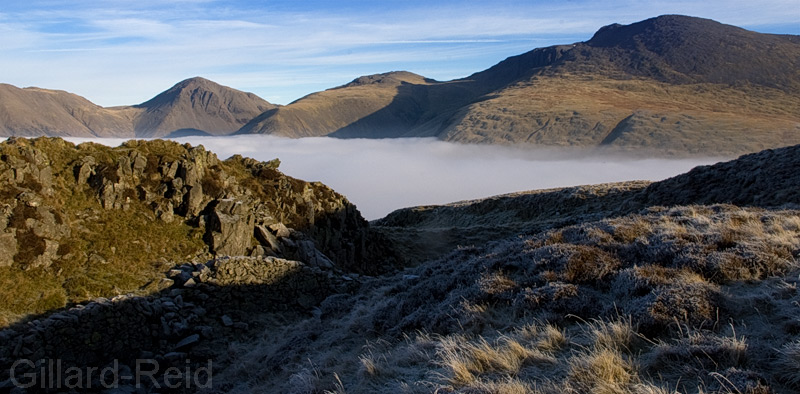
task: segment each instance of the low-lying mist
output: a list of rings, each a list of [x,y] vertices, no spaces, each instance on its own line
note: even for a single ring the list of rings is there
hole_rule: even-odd
[[[455,144],[428,138],[378,140],[321,138],[289,139],[259,135],[223,137],[182,137],[174,140],[203,146],[223,159],[236,153],[264,161],[279,157],[281,171],[290,176],[308,181],[320,181],[348,197],[368,220],[381,218],[395,209],[418,205],[439,204],[527,190],[631,180],[661,180],[687,171],[697,165],[709,164],[720,160],[711,158],[665,159],[623,157],[616,155],[587,154],[585,150],[524,150],[508,147]],[[119,145],[125,139],[92,139],[92,141],[113,146]],[[81,138],[67,138],[74,143],[89,141]]]

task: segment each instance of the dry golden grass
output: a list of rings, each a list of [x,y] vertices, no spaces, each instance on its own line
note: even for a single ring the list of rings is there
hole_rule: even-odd
[[[629,353],[633,351],[634,342],[637,338],[637,333],[632,324],[631,318],[627,317],[608,322],[602,321],[593,321],[589,325],[593,339],[593,346],[600,348],[623,351]]]
[[[570,360],[569,381],[581,391],[603,394],[618,393],[626,391],[626,387],[636,382],[637,378],[634,365],[622,355],[620,351],[607,348],[603,346],[578,354]]]
[[[522,367],[529,363],[552,363],[556,360],[551,356],[535,348],[528,348],[514,338],[502,336],[490,344],[483,336],[473,342],[462,336],[449,336],[442,339],[437,353],[438,361],[449,372],[446,376],[446,381],[457,387],[469,385],[479,381],[482,375],[489,374],[499,374],[503,376],[514,376],[519,373]]]
[[[796,133],[797,115],[800,111],[800,99],[795,95],[774,89],[753,87],[741,88],[709,84],[672,85],[645,79],[620,80],[601,77],[583,78],[577,75],[563,74],[558,76],[536,78],[511,86],[492,98],[470,105],[462,118],[447,130],[447,139],[463,142],[525,143],[553,145],[598,145],[609,136],[609,132],[633,114],[636,118],[631,129],[611,142],[620,146],[634,145],[640,148],[652,148],[662,155],[666,150],[679,154],[706,152],[735,154],[763,149],[770,145],[777,146],[800,143]]]
[[[529,384],[514,378],[510,377],[502,380],[486,382],[477,382],[461,389],[460,392],[467,394],[530,394],[535,392]]]

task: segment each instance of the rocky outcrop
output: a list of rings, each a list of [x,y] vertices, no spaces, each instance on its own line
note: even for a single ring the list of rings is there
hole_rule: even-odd
[[[280,257],[302,261],[316,267],[327,267],[363,273],[381,272],[390,267],[392,261],[376,256],[386,248],[367,245],[382,238],[372,232],[358,211],[347,199],[321,183],[310,183],[288,177],[277,170],[278,160],[264,163],[236,155],[224,162],[203,148],[163,141],[129,141],[116,148],[87,143],[76,146],[56,138],[23,139],[11,138],[0,145],[0,245],[4,246],[0,267],[28,270],[43,269],[63,283],[63,289],[50,289],[64,294],[63,300],[71,300],[73,292],[95,297],[108,294],[110,288],[116,293],[136,290],[162,270],[158,266],[170,261],[205,261],[211,257],[230,256]],[[97,269],[98,264],[107,264],[107,268]],[[124,279],[135,272],[136,279]]]

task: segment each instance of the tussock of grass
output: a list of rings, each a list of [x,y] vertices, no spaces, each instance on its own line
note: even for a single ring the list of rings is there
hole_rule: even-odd
[[[568,377],[569,381],[578,391],[602,394],[624,392],[628,386],[636,381],[635,366],[618,351],[603,347],[599,347],[590,351],[578,354],[571,359]]]
[[[510,377],[502,380],[486,382],[478,382],[463,388],[459,391],[465,394],[529,394],[534,392],[530,384]]]
[[[467,385],[474,382],[477,375],[492,373],[511,374],[516,374],[525,362],[535,358],[542,359],[541,355],[532,350],[526,348],[513,339],[503,338],[495,344],[491,344],[482,338],[475,342],[471,342],[462,337],[455,336],[442,339],[439,350],[439,357],[442,364],[451,371],[450,383],[457,386]]]
[[[774,373],[777,378],[784,382],[787,386],[800,391],[800,339],[786,344],[778,350],[778,359],[776,363],[776,367]]]
[[[610,322],[600,321],[594,321],[589,324],[595,347],[600,348],[623,351],[629,353],[634,351],[634,343],[637,339],[637,333],[632,324],[632,320],[629,316],[628,318],[621,318]]]

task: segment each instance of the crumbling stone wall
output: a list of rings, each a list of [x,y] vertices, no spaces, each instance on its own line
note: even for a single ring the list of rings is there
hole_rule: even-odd
[[[309,266],[301,262],[269,257],[222,257],[204,263],[176,265],[159,284],[163,291],[148,297],[124,296],[97,300],[56,312],[46,317],[13,326],[0,332],[0,386],[11,388],[9,372],[16,360],[61,360],[63,366],[101,367],[115,360],[129,367],[133,367],[134,359],[145,358],[167,362],[180,359],[215,356],[204,352],[193,354],[194,348],[234,335],[242,335],[252,328],[247,317],[256,312],[289,310],[294,311],[307,311],[331,294],[353,291],[358,283],[352,277]],[[22,370],[16,372],[39,372]]]

